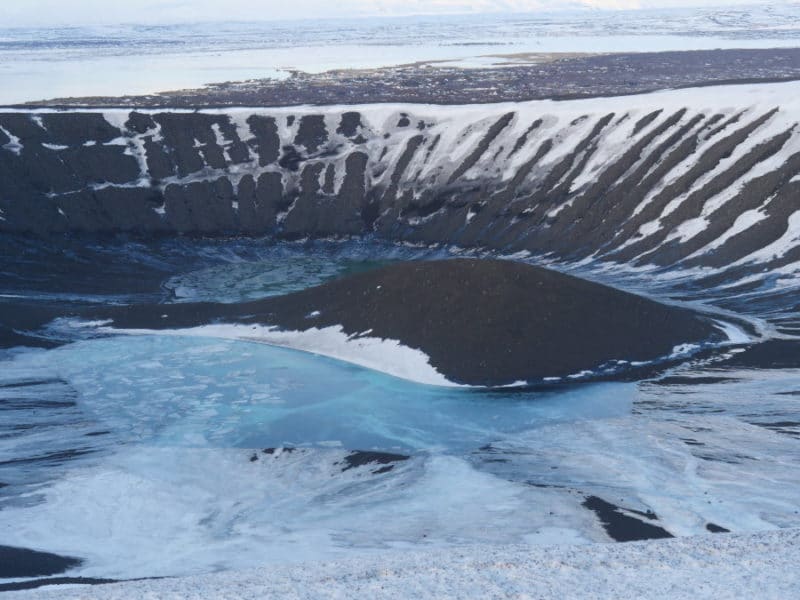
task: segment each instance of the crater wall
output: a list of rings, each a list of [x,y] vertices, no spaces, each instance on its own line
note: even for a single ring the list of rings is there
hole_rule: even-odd
[[[441,243],[552,255],[573,261],[588,258],[645,264],[780,270],[800,260],[800,83],[784,83],[677,90],[636,96],[570,101],[458,106],[384,105],[183,111],[45,110],[0,112],[0,231],[22,233],[135,231],[168,234],[269,234],[284,238],[370,235],[418,244]]]

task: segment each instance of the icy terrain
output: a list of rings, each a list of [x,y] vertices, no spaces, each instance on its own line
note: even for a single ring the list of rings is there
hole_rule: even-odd
[[[796,571],[800,541],[797,529],[743,536],[699,537],[670,541],[595,546],[591,548],[556,545],[545,548],[475,546],[446,551],[401,552],[355,560],[291,567],[265,567],[249,571],[114,585],[91,589],[66,587],[58,590],[9,594],[8,598],[69,598],[114,600],[145,597],[199,599],[234,595],[238,598],[303,600],[324,597],[363,599],[403,598],[438,599],[445,597],[498,599],[529,598],[560,600],[564,598],[633,599],[643,598],[665,600],[688,598],[717,600],[750,597],[777,600],[796,596],[800,583]]]
[[[203,579],[135,583],[132,592],[213,593],[217,581],[242,583],[245,594],[262,594],[264,582],[291,595],[293,586],[385,586],[385,594],[406,588],[419,560],[438,566],[420,574],[425,585],[463,586],[466,579],[501,597],[550,574],[555,595],[567,585],[643,586],[654,596],[692,591],[699,596],[758,588],[764,597],[787,595],[797,586],[789,562],[797,548],[800,446],[798,281],[800,229],[800,85],[782,84],[662,92],[620,99],[451,107],[402,105],[181,112],[4,111],[0,116],[0,245],[0,334],[20,342],[0,351],[0,538],[3,543],[83,559],[68,575],[118,578],[196,575]],[[203,300],[235,302],[309,287],[343,273],[393,261],[462,256],[498,256],[535,262],[661,300],[706,309],[736,326],[730,346],[680,362],[643,380],[486,391],[419,385],[328,358],[240,340],[171,335],[96,337],[94,328],[38,319],[37,310],[92,305]],[[346,558],[362,561],[313,573],[297,564]],[[636,547],[591,545],[600,541],[686,537]],[[257,567],[271,571],[214,577],[203,573]],[[143,239],[125,231],[194,234]],[[31,231],[68,234],[43,240],[14,234]],[[459,568],[465,552],[480,565]]]
[[[575,11],[529,14],[301,21],[291,22],[260,22],[256,19],[244,22],[183,25],[134,25],[78,28],[3,28],[0,22],[0,73],[4,84],[0,92],[0,105],[66,96],[119,96],[198,87],[208,83],[270,77],[286,77],[292,69],[313,73],[336,69],[370,68],[437,60],[468,67],[485,64],[489,55],[531,52],[630,52],[722,48],[767,48],[796,46],[799,34],[797,5],[759,5],[694,9],[630,11],[621,16],[617,11]]]
[[[77,342],[56,349],[3,350],[0,387],[4,418],[0,449],[0,527],[3,543],[78,557],[86,561],[68,576],[119,578],[188,575],[269,565],[279,578],[287,563],[349,559],[400,565],[406,552],[428,549],[451,571],[455,552],[507,552],[500,549],[462,549],[465,544],[522,544],[510,557],[555,551],[585,561],[607,550],[586,544],[617,539],[707,535],[710,531],[757,532],[798,526],[798,369],[791,344],[779,354],[784,363],[728,364],[748,354],[743,344],[709,357],[688,361],[651,380],[484,392],[419,385],[326,358],[244,341],[168,335],[123,336],[94,340],[91,331],[62,322],[44,334]],[[230,302],[282,292],[288,273],[294,286],[311,285],[340,273],[398,259],[445,258],[458,250],[427,250],[360,242],[292,244],[224,239],[215,241],[109,242],[70,247],[14,241],[4,256],[25,256],[27,261],[5,263],[4,315],[21,297],[32,303],[220,299]],[[580,272],[661,297],[714,297],[714,289],[693,291],[689,280],[634,270],[611,275],[585,269]],[[788,309],[778,296],[743,294],[738,313],[754,323]],[[680,548],[723,547],[727,542],[703,538]],[[570,550],[536,550],[555,543],[575,545]],[[83,269],[106,274],[103,280],[79,276]],[[763,547],[734,541],[736,553]],[[354,451],[390,453],[394,456],[366,458]],[[162,585],[202,585],[192,580]],[[408,577],[398,575],[397,585],[408,585]],[[62,273],[47,281],[39,273]],[[691,568],[680,562],[675,574]]]

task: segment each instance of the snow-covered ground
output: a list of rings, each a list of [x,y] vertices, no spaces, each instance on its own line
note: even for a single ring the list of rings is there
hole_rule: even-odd
[[[465,67],[482,66],[495,54],[570,52],[625,52],[733,48],[761,48],[794,47],[798,41],[797,5],[756,4],[752,6],[637,11],[575,11],[514,14],[320,20],[280,22],[261,21],[257,12],[247,21],[147,26],[135,24],[76,28],[68,27],[5,28],[1,18],[4,3],[0,3],[0,71],[4,84],[0,89],[0,103],[9,104],[54,97],[143,94],[197,87],[213,82],[286,77],[294,69],[316,74],[333,69],[375,68],[418,62],[440,61]]]
[[[710,535],[662,541],[551,547],[475,546],[453,550],[398,552],[388,555],[335,562],[274,567],[268,565],[252,570],[171,579],[149,580],[93,587],[67,586],[8,594],[7,598],[153,599],[158,598],[208,599],[219,598],[263,599],[360,598],[376,599],[511,598],[520,599],[613,598],[670,598],[735,598],[786,599],[800,596],[800,572],[796,569],[800,554],[800,529],[788,529],[748,535]]]

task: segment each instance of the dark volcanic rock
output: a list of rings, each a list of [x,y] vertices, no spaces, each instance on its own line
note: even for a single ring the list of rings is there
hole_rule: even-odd
[[[538,107],[492,105],[442,112],[423,105],[394,109],[322,107],[310,114],[183,111],[108,113],[93,112],[0,111],[0,232],[21,234],[110,233],[273,236],[284,239],[368,236],[390,241],[478,248],[513,254],[521,251],[571,261],[588,258],[645,265],[721,268],[736,264],[735,270],[710,272],[705,284],[718,285],[721,278],[742,278],[789,265],[800,259],[800,248],[792,236],[800,189],[797,114],[790,101],[794,87],[765,86],[770,102],[705,105],[712,92],[672,92],[674,100],[663,105],[659,97],[622,98],[596,106],[559,103]]]
[[[642,513],[638,511],[626,510],[596,496],[590,496],[581,504],[586,508],[595,512],[609,536],[616,541],[621,542],[654,539],[670,538],[675,537],[660,526],[647,523],[626,513],[632,512],[642,515],[651,520],[658,520],[654,513]]]
[[[734,367],[778,369],[794,369],[800,367],[800,343],[796,340],[779,340],[770,340],[761,344],[748,347],[744,352],[736,354],[723,363],[727,366]]]
[[[351,111],[343,113],[337,132],[342,134],[349,138],[354,138],[358,131],[358,128],[362,126],[360,113]]]
[[[57,343],[32,336],[19,333],[12,328],[0,323],[0,348],[27,347],[33,347],[50,348],[56,346]]]
[[[117,328],[175,329],[215,322],[272,325],[289,331],[338,326],[353,337],[370,330],[369,336],[397,340],[428,355],[431,365],[452,382],[475,385],[504,385],[519,381],[536,381],[546,377],[566,377],[620,360],[647,361],[666,357],[678,344],[720,340],[721,334],[709,320],[689,310],[669,306],[557,272],[513,261],[461,259],[442,261],[402,263],[374,271],[353,275],[290,295],[234,305],[204,303],[110,308],[92,312],[90,318],[111,318]]]
[[[0,546],[0,578],[40,577],[59,574],[78,566],[83,562],[79,559],[70,557],[65,557],[54,554],[7,546]]]
[[[59,344],[55,340],[37,336],[34,332],[41,329],[44,325],[63,314],[65,307],[54,304],[6,301],[0,301],[0,349],[21,346],[50,348]]]
[[[347,465],[342,468],[342,472],[358,467],[372,464],[375,465],[386,465],[372,472],[374,474],[381,474],[392,470],[394,466],[392,463],[407,461],[410,457],[406,455],[372,451],[354,451],[345,457],[344,461]]]
[[[114,583],[118,583],[120,580],[80,577],[58,577],[54,578],[48,578],[22,581],[4,584],[0,584],[0,592],[31,590],[49,586],[66,585],[102,585]]]
[[[257,115],[253,115],[248,118],[248,123],[254,136],[253,145],[259,156],[259,163],[262,167],[278,160],[280,140],[276,123],[274,118]]]
[[[307,115],[301,117],[298,131],[294,141],[295,144],[303,145],[311,153],[315,153],[328,139],[328,133],[325,124],[324,115]]]
[[[42,117],[42,126],[47,133],[49,141],[55,144],[76,145],[91,141],[101,144],[106,143],[119,136],[121,132],[106,121],[101,114],[68,113],[64,114],[50,114],[44,113]]]

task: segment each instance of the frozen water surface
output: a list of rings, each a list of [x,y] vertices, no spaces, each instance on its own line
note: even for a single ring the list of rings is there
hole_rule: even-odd
[[[112,430],[122,441],[167,446],[254,448],[334,442],[346,448],[366,450],[376,448],[406,452],[433,450],[461,452],[495,440],[499,435],[554,422],[619,415],[629,412],[633,393],[631,384],[604,383],[557,392],[485,393],[420,385],[323,357],[262,344],[205,338],[172,336],[121,336],[108,339],[83,341],[51,351],[22,354],[4,364],[4,379],[15,380],[15,371],[34,372],[68,382],[80,398],[80,408],[94,421]]]
[[[49,350],[6,350],[0,360],[0,508],[0,536],[4,544],[45,550],[86,559],[71,575],[120,578],[188,574],[261,565],[354,556],[392,550],[483,543],[553,544],[609,541],[609,534],[585,502],[596,497],[676,537],[704,534],[710,525],[740,533],[800,525],[798,370],[720,367],[716,358],[689,359],[659,380],[481,391],[420,385],[328,358],[251,342],[178,335],[92,337],[94,331],[66,323],[52,329],[54,335],[72,335],[73,343]],[[64,250],[22,241],[6,255],[26,255],[27,265],[3,264],[8,281],[2,302],[58,300],[65,303],[212,300],[231,302],[291,291],[349,272],[373,268],[392,261],[460,255],[458,250],[409,248],[367,242],[290,244],[237,240],[136,242],[122,240]],[[695,304],[714,290],[693,291],[675,274],[619,269],[612,272],[584,265],[568,267],[586,276],[661,297],[682,296]],[[61,276],[43,284],[39,269],[52,270],[53,260],[64,260]],[[767,288],[758,304],[747,295],[741,306],[777,307]],[[105,282],[77,276],[89,266],[106,274]],[[374,455],[380,462],[359,461],[353,450],[401,455]]]
[[[484,394],[417,385],[324,358],[258,344],[208,339],[152,336],[83,341],[57,350],[20,354],[2,366],[4,381],[32,373],[66,381],[75,390],[82,419],[109,433],[100,448],[52,478],[6,499],[0,522],[6,544],[53,548],[90,558],[84,573],[119,577],[182,573],[338,554],[349,548],[382,548],[404,543],[518,539],[536,535],[535,523],[543,524],[534,488],[505,481],[472,466],[469,453],[497,439],[549,425],[625,415],[630,412],[634,385],[607,383],[564,391]],[[345,457],[352,449],[388,451],[412,456],[388,472],[375,474],[376,466],[346,469]],[[51,427],[52,448],[40,437],[38,452],[57,451],[72,424]],[[296,448],[266,454],[264,448]]]

